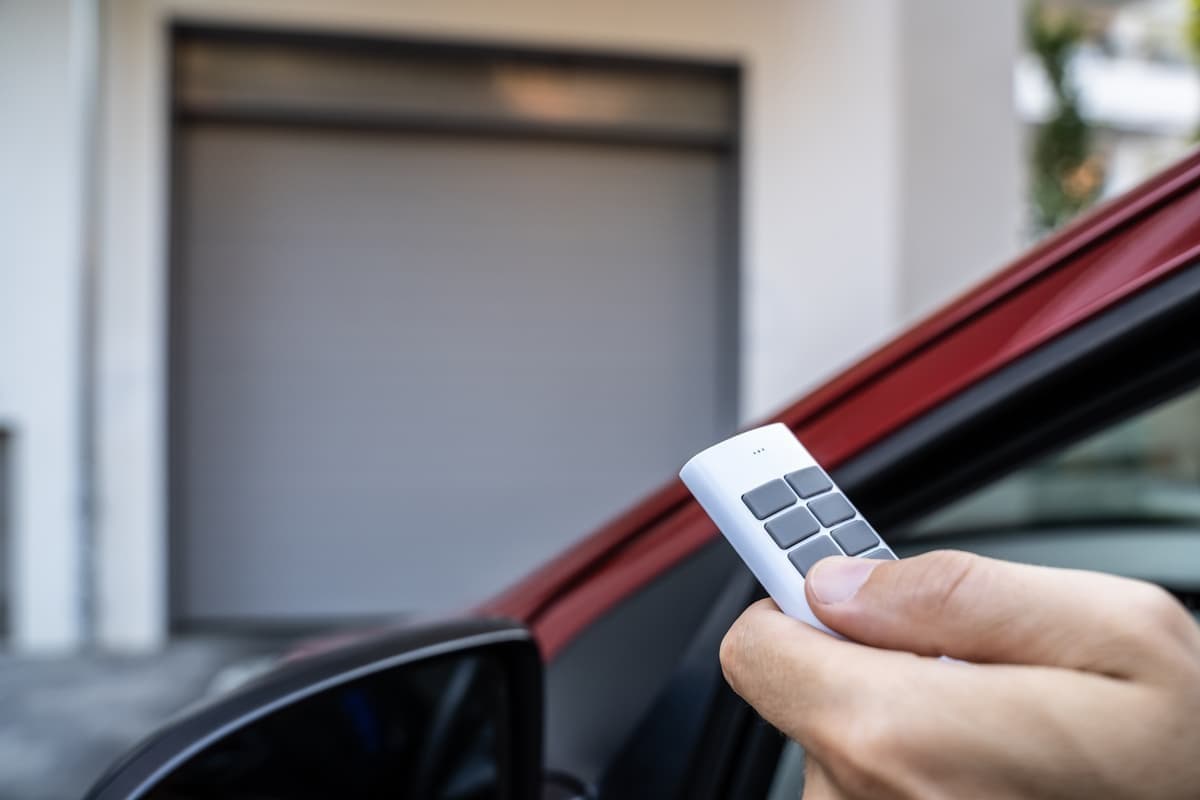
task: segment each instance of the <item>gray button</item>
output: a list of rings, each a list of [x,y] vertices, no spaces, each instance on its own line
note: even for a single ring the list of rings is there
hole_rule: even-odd
[[[886,549],[880,548],[862,557],[867,558],[881,560],[897,560],[896,556]]]
[[[789,558],[802,576],[806,576],[811,567],[819,560],[829,556],[839,556],[843,554],[828,535],[820,535],[809,539],[788,553]]]
[[[809,503],[809,507],[824,527],[829,527],[853,517],[855,513],[853,508],[843,495],[835,493],[820,498]]]
[[[876,546],[880,540],[877,535],[863,520],[857,520],[836,528],[832,531],[832,535],[835,540],[847,554],[853,556],[864,552]]]
[[[766,523],[765,527],[767,531],[781,548],[787,548],[820,531],[820,526],[810,512],[805,507],[798,507],[782,514]]]
[[[832,489],[832,482],[819,467],[809,467],[789,474],[784,477],[800,497],[806,499]]]
[[[792,505],[796,502],[796,497],[782,479],[775,479],[758,487],[743,495],[742,499],[745,504],[760,521],[782,509]]]

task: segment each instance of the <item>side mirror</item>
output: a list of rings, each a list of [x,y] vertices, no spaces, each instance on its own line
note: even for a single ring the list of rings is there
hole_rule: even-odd
[[[294,662],[166,725],[112,767],[86,795],[92,800],[143,798],[150,800],[207,800],[211,798],[419,798],[423,800],[520,800],[541,794],[542,669],[537,647],[524,627],[504,621],[473,620],[403,631]]]

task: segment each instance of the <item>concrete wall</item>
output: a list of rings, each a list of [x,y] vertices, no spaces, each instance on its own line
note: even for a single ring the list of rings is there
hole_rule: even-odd
[[[164,474],[166,151],[166,25],[174,18],[512,43],[553,48],[593,48],[735,60],[745,66],[745,141],[742,194],[742,269],[741,405],[747,420],[769,412],[883,339],[898,324],[985,271],[1015,243],[1017,143],[1007,76],[1017,35],[1015,0],[971,5],[969,14],[948,0],[748,0],[658,0],[647,2],[526,0],[442,2],[438,0],[259,0],[113,0],[101,4],[105,32],[102,137],[97,213],[98,257],[96,368],[96,632],[101,643],[118,648],[154,647],[166,632]],[[27,590],[29,603],[54,605],[73,595],[62,581]],[[67,550],[42,555],[68,574]],[[16,138],[0,132],[0,151],[7,158]],[[30,54],[18,63],[39,63],[46,53]],[[11,368],[16,357],[5,355],[0,369]],[[71,386],[62,387],[68,402],[77,397]],[[47,481],[67,468],[44,470]]]
[[[10,431],[10,486],[0,488],[10,496],[10,539],[4,559],[11,631],[16,645],[30,649],[55,650],[75,646],[84,635],[84,526],[82,404],[83,283],[85,255],[86,138],[88,84],[93,73],[94,18],[90,4],[60,0],[0,2],[0,211],[0,428]]]

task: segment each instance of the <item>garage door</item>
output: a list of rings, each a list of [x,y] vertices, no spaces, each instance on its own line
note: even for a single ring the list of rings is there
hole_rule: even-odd
[[[732,133],[733,80],[727,71],[447,51],[336,42],[211,38],[192,31],[177,40],[171,442],[174,612],[178,622],[309,622],[457,608],[496,592],[660,483],[694,450],[731,431],[735,420]],[[579,100],[598,83],[655,108],[639,115]],[[361,81],[339,93],[339,81],[379,71],[392,76],[388,97],[351,98]],[[509,74],[507,92],[560,103],[552,116],[502,98],[487,106],[498,75]],[[652,100],[669,94],[671,80],[688,88],[675,117]],[[440,100],[394,87],[440,85]],[[294,66],[287,81],[271,83],[281,61]],[[704,114],[687,105],[689,91],[712,106]]]

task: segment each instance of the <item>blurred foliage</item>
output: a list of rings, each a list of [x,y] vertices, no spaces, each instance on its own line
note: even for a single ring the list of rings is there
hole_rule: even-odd
[[[1200,64],[1200,0],[1188,0],[1188,14],[1186,36],[1188,48],[1194,61]],[[1200,141],[1200,127],[1194,134],[1194,140]]]
[[[1188,0],[1188,6],[1189,10],[1187,28],[1187,43],[1192,56],[1196,61],[1200,62],[1200,0]]]
[[[1049,118],[1035,130],[1032,145],[1032,175],[1031,184],[1034,224],[1040,234],[1056,228],[1090,205],[1098,196],[1103,184],[1103,163],[1092,151],[1092,129],[1080,113],[1078,91],[1070,71],[1070,60],[1087,33],[1082,18],[1076,13],[1059,9],[1050,10],[1037,1],[1027,7],[1026,34],[1028,45],[1043,67],[1054,98],[1054,108]]]

